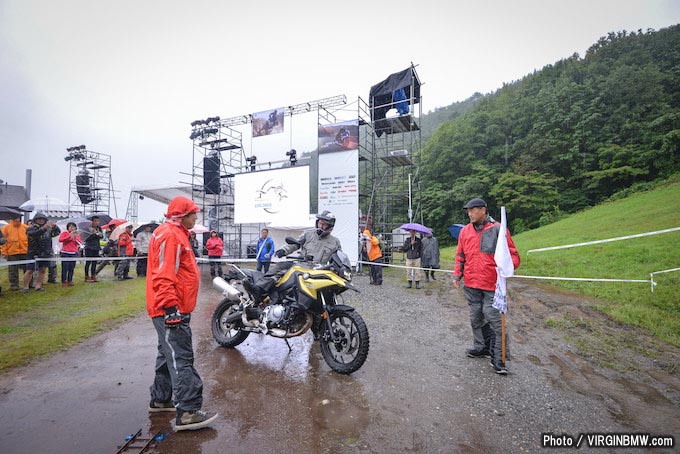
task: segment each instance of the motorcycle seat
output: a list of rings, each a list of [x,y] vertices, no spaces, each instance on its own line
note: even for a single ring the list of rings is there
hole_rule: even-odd
[[[249,277],[255,282],[261,277],[265,274],[264,273],[260,271],[248,269],[242,269],[243,273],[247,276]]]

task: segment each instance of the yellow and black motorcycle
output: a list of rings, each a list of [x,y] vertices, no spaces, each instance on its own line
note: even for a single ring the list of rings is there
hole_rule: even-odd
[[[212,285],[225,296],[213,313],[211,326],[213,336],[221,346],[232,348],[242,343],[250,333],[258,333],[284,339],[299,336],[311,329],[315,339],[319,342],[323,358],[335,372],[349,374],[359,369],[365,362],[369,349],[369,334],[365,322],[352,306],[340,304],[338,297],[348,289],[359,292],[351,283],[350,263],[346,254],[337,250],[325,265],[316,265],[304,260],[278,262],[279,278],[274,289],[263,297],[253,292],[253,284],[263,273],[231,265],[234,269],[225,276],[229,281],[216,276]]]

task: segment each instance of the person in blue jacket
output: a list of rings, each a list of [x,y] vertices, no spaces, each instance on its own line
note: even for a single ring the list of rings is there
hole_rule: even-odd
[[[271,262],[272,256],[274,255],[275,249],[274,241],[268,237],[268,229],[264,228],[261,231],[261,236],[258,241],[256,258],[257,262],[257,271],[263,271],[264,273],[268,272]]]

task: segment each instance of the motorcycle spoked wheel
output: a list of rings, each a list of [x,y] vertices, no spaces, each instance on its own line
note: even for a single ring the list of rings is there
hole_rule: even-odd
[[[242,325],[240,320],[230,324],[226,324],[223,319],[237,311],[238,303],[225,299],[219,303],[212,316],[211,327],[212,333],[214,338],[221,346],[231,348],[235,347],[244,341],[251,332],[241,330]]]
[[[325,336],[320,339],[320,348],[324,359],[329,366],[335,371],[342,374],[349,374],[359,369],[363,364],[367,358],[369,347],[369,337],[368,330],[361,316],[355,311],[332,313],[329,315],[336,343],[329,339],[327,341]]]

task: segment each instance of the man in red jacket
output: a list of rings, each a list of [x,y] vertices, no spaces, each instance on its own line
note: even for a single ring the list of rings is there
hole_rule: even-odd
[[[132,224],[126,226],[124,231],[119,236],[117,245],[118,257],[130,257],[134,255],[133,233],[132,235],[133,228]],[[130,270],[129,260],[125,259],[118,262],[115,272],[118,280],[133,279],[129,274],[129,268]]]
[[[471,222],[463,228],[459,235],[453,279],[454,288],[459,289],[461,277],[464,281],[464,293],[469,306],[469,312],[474,341],[473,348],[466,351],[467,356],[477,358],[491,356],[491,363],[497,374],[506,375],[508,370],[502,360],[500,347],[502,338],[501,329],[501,313],[492,306],[494,297],[497,275],[494,255],[501,225],[489,216],[486,202],[478,197],[468,202],[464,207]],[[507,241],[515,270],[519,266],[520,258],[510,234],[507,232]]]
[[[191,313],[195,307],[199,288],[199,272],[189,240],[189,231],[195,224],[199,210],[192,200],[179,196],[170,201],[165,222],[154,231],[149,244],[146,291],[147,309],[158,335],[158,355],[156,361],[154,382],[150,389],[151,393],[150,412],[176,411],[175,430],[193,430],[205,427],[217,418],[217,414],[201,410],[203,383],[194,366],[194,357],[190,324]]]

